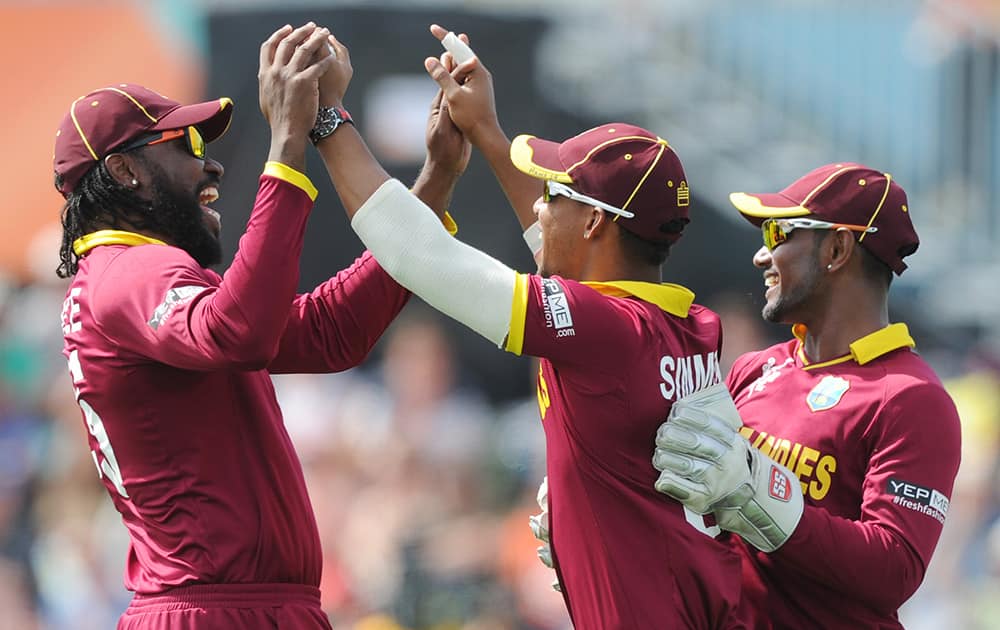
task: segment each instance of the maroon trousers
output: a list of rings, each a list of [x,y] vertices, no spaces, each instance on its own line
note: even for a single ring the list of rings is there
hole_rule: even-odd
[[[119,620],[117,630],[332,630],[331,624],[321,608],[319,588],[290,584],[219,584],[176,588],[159,595],[135,595],[129,607]]]

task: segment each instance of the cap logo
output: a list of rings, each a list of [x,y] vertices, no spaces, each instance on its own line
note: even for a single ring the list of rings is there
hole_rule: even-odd
[[[677,207],[687,207],[690,203],[690,194],[688,185],[685,181],[681,181],[677,190]]]

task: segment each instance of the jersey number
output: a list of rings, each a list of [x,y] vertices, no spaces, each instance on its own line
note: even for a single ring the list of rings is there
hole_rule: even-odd
[[[79,397],[79,388],[78,384],[83,382],[84,376],[77,350],[72,350],[69,356],[69,370],[72,377],[76,392],[76,399],[83,412],[85,421],[89,432],[98,443],[98,448],[104,459],[99,458],[98,453],[92,450],[91,452],[100,477],[106,476],[121,496],[126,499],[130,498],[124,486],[121,471],[102,420],[95,410],[85,401]]]

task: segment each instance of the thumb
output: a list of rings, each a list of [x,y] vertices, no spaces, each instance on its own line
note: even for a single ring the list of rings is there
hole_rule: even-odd
[[[424,63],[425,69],[434,81],[438,83],[446,98],[451,96],[457,92],[460,88],[459,84],[455,81],[438,59],[429,56]]]

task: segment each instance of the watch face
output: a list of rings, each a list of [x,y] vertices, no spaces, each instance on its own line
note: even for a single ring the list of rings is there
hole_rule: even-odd
[[[320,140],[330,135],[344,122],[352,122],[350,115],[344,110],[333,107],[321,107],[318,111],[315,125],[308,135],[314,144]]]

